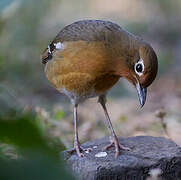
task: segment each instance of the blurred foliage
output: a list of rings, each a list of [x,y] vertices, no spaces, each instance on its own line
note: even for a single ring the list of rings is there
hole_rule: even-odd
[[[176,14],[177,15],[180,10],[180,1],[178,0],[173,1],[175,2],[168,0],[163,0],[165,1],[161,0],[158,0],[157,2],[158,4],[161,8],[162,12],[164,12],[164,15],[168,17],[173,16],[173,14]]]
[[[2,11],[6,6],[10,4],[13,0],[1,0],[0,3],[0,11]]]
[[[0,78],[2,82],[5,82],[8,89],[16,89],[15,95],[19,97],[20,93],[22,97],[29,95],[39,90],[42,85],[44,81],[42,80],[43,76],[42,67],[40,63],[40,55],[43,49],[39,46],[42,46],[44,42],[40,41],[39,34],[39,27],[43,18],[46,14],[50,6],[50,1],[46,0],[37,1],[33,0],[27,0],[25,1],[13,1],[10,5],[14,4],[14,10],[10,9],[6,8],[3,16],[2,17],[2,23],[0,23],[2,27],[0,39],[2,43],[0,45]],[[8,48],[11,51],[8,54]]]
[[[173,59],[172,61],[173,57],[172,54],[168,52],[163,52],[165,53],[160,54],[159,58],[160,62],[159,60],[159,68],[160,66],[159,71],[160,74],[167,73],[168,68],[172,66],[173,64]]]
[[[64,149],[64,147],[58,147],[59,149],[57,152],[56,147],[51,141],[51,146],[49,142],[51,140],[46,138],[44,136],[36,124],[36,117],[34,113],[30,112],[21,112],[14,109],[9,109],[7,114],[5,115],[0,114],[0,143],[1,141],[0,150],[0,170],[1,168],[0,179],[3,180],[11,180],[11,179],[15,180],[42,179],[46,180],[55,179],[59,180],[60,179],[73,179],[73,177],[66,169],[64,163],[61,159],[60,155],[60,151]],[[6,145],[13,145],[14,148],[11,148],[14,157],[18,154],[17,158],[12,158],[8,153],[7,147],[9,148],[11,147]]]
[[[131,23],[127,25],[126,28],[127,30],[133,33],[141,36],[144,32],[148,31],[149,25],[146,23]]]
[[[54,119],[58,120],[63,118],[65,115],[65,113],[61,110],[57,111],[54,115]]]
[[[36,148],[41,150],[42,151],[44,150],[48,152],[49,149],[47,145],[44,141],[40,132],[35,125],[34,120],[36,117],[29,114],[20,115],[15,111],[13,111],[8,113],[8,116],[5,116],[1,117],[0,122],[0,133],[1,141],[6,143],[13,144],[14,144],[23,149],[31,149],[29,150]]]

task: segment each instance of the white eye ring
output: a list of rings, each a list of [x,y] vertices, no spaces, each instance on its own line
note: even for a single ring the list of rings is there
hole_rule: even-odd
[[[141,59],[135,64],[134,69],[137,75],[138,74],[140,76],[143,74],[144,70],[144,63],[142,59]],[[136,68],[139,63],[142,67],[142,71],[140,72],[138,72]]]

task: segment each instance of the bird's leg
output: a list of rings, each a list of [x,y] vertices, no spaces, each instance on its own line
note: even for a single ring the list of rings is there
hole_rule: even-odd
[[[115,156],[118,157],[116,156],[120,155],[120,151],[121,149],[126,150],[130,150],[130,148],[125,147],[119,144],[119,142],[114,130],[112,124],[110,120],[109,113],[108,115],[107,109],[105,103],[106,105],[106,96],[104,95],[100,96],[99,95],[99,99],[98,102],[102,105],[107,121],[109,130],[111,131],[111,144],[105,147],[106,150],[113,146],[115,146],[115,150],[116,152]]]
[[[85,155],[81,152],[84,151],[90,152],[91,150],[91,148],[83,149],[80,145],[79,139],[78,136],[78,128],[77,121],[78,123],[77,113],[77,109],[78,105],[74,105],[74,117],[73,115],[74,119],[74,149],[69,151],[69,153],[72,153],[76,151],[78,156],[81,157],[82,157]]]
[[[83,157],[83,153],[80,152],[83,150],[80,146],[80,144],[78,136],[78,132],[77,121],[78,121],[77,116],[77,109],[78,105],[74,105],[74,147],[79,157]]]
[[[83,155],[84,154],[80,152],[83,151],[83,149],[81,148],[78,136],[78,133],[77,120],[78,122],[77,118],[78,120],[77,115],[77,109],[78,105],[76,103],[74,106],[73,120],[74,118],[74,149],[69,151],[69,153],[72,153],[76,151],[78,156],[81,157],[85,156]]]

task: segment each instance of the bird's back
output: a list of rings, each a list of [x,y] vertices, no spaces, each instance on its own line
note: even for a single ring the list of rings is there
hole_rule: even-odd
[[[120,26],[114,23],[109,21],[97,20],[81,20],[68,25],[61,30],[50,44],[50,51],[53,51],[55,48],[54,43],[60,42],[64,42],[83,41],[91,42],[92,41],[97,41],[109,43],[112,41],[120,41],[120,44],[124,44],[126,47],[126,43],[130,44],[130,40],[136,40],[139,38],[121,28]]]
[[[109,21],[95,20],[81,20],[83,21],[78,21],[71,24],[67,26],[60,31],[56,37],[54,41],[60,40],[61,42],[66,41],[76,41],[80,40],[87,41],[101,41],[105,40],[105,32],[108,31],[114,32],[123,31],[121,27],[116,24]]]

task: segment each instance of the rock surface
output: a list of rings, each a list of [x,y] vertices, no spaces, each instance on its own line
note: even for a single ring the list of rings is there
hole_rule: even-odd
[[[150,170],[157,168],[161,169],[161,179],[168,180],[181,180],[181,148],[172,141],[168,139],[162,137],[140,136],[136,136],[138,137],[119,138],[120,144],[131,148],[131,151],[123,151],[119,157],[115,159],[115,152],[113,147],[106,151],[103,150],[104,147],[109,144],[109,139],[108,137],[84,143],[81,147],[87,148],[91,148],[93,151],[85,153],[83,158],[78,157],[75,153],[71,155],[65,151],[63,154],[64,158],[68,164],[72,169],[78,177],[78,179],[85,180],[146,180],[149,175]]]

